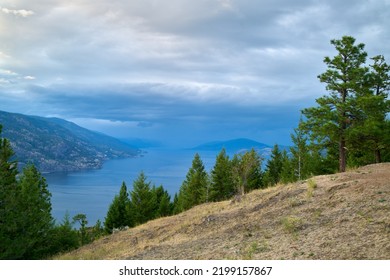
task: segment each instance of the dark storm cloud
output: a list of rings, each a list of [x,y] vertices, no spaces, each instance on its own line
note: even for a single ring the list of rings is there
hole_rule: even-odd
[[[186,137],[193,129],[198,131],[196,138],[261,137],[268,133],[268,139],[280,139],[285,142],[299,117],[299,109],[314,103],[315,98],[325,93],[324,88],[315,77],[324,70],[323,57],[335,54],[329,40],[346,35],[356,36],[357,41],[365,43],[369,55],[383,54],[389,60],[390,4],[388,0],[370,1],[318,1],[304,0],[296,1],[214,0],[126,1],[122,0],[76,1],[34,0],[2,1],[0,9],[0,109],[25,113],[61,117],[76,120],[83,125],[119,134],[128,131],[150,137],[164,135],[167,141],[171,138]]]

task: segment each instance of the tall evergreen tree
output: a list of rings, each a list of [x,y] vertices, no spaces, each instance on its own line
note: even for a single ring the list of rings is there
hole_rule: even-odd
[[[366,88],[357,95],[357,110],[359,114],[350,133],[351,142],[348,148],[352,154],[352,164],[362,165],[375,162],[378,163],[382,161],[382,154],[390,145],[386,140],[386,135],[390,133],[386,124],[386,116],[390,109],[390,102],[388,99],[388,93],[390,89],[390,67],[385,61],[384,56],[380,55],[372,58],[374,63],[370,66],[370,73],[367,75]]]
[[[22,258],[33,259],[41,258],[46,255],[50,249],[49,246],[50,234],[54,226],[54,220],[51,214],[51,194],[48,189],[48,186],[44,177],[39,172],[34,165],[27,165],[24,169],[18,182],[19,188],[19,195],[17,209],[19,213],[19,219],[18,232],[19,238],[15,239],[17,241],[15,247],[23,248]]]
[[[192,162],[192,165],[188,172],[184,181],[179,191],[177,206],[177,211],[181,212],[182,211],[189,209],[194,206],[202,203],[208,201],[208,175],[206,171],[200,156],[196,153]]]
[[[264,177],[264,185],[269,186],[275,185],[275,184],[279,183],[281,179],[281,175],[283,168],[284,157],[277,144],[275,144],[271,152],[271,156],[269,160],[267,162]]]
[[[325,57],[324,62],[328,67],[328,70],[318,76],[321,82],[325,83],[330,95],[321,97],[316,100],[318,107],[307,108],[302,111],[307,119],[305,123],[307,131],[311,131],[311,136],[320,144],[327,146],[337,143],[338,147],[339,167],[339,172],[345,172],[347,163],[347,152],[348,136],[349,130],[356,118],[356,96],[364,87],[364,85],[368,71],[367,67],[363,66],[366,60],[367,54],[364,50],[364,44],[355,45],[355,39],[349,36],[345,36],[340,40],[331,40],[331,44],[334,45],[338,53],[334,58]]]
[[[16,162],[11,160],[14,154],[9,141],[6,139],[1,137],[2,127],[0,124],[0,259],[12,258],[13,254],[11,250],[10,245],[12,242],[16,226],[15,219],[17,214],[15,210],[16,209],[17,201],[16,190],[17,192],[16,176],[18,172]]]
[[[172,211],[172,207],[171,198],[169,194],[166,190],[165,191],[162,185],[158,187],[153,187],[152,191],[154,194],[156,198],[155,212],[155,216],[156,218],[163,217],[171,215]]]
[[[121,228],[127,226],[133,226],[133,223],[130,211],[130,201],[127,189],[125,182],[123,182],[120,189],[119,195],[115,196],[109,208],[105,220],[104,225],[106,233],[112,233],[113,228]]]
[[[234,179],[233,175],[232,164],[227,154],[225,149],[222,149],[218,155],[214,167],[211,172],[209,195],[209,201],[219,201],[227,199],[233,196],[236,191],[235,188]]]
[[[283,157],[282,170],[280,176],[280,182],[286,184],[288,183],[297,181],[299,177],[299,163],[298,166],[298,170],[294,167],[295,162],[294,158],[292,155],[288,155],[286,149],[285,151],[284,149],[282,159]]]
[[[133,189],[131,193],[131,203],[133,211],[134,224],[137,225],[144,223],[150,220],[155,218],[155,211],[157,202],[156,197],[152,190],[150,182],[147,182],[147,178],[143,172],[141,172],[138,177],[133,184]]]
[[[6,189],[6,196],[2,202],[4,203],[1,215],[0,237],[1,241],[0,254],[0,258],[11,259],[38,259],[46,256],[52,251],[51,242],[51,236],[54,225],[54,221],[51,215],[51,204],[50,199],[51,195],[49,191],[45,180],[33,165],[27,165],[24,169],[18,181],[14,182],[8,181],[12,185],[6,185],[2,186]]]
[[[67,250],[78,246],[77,233],[72,227],[68,217],[64,223],[58,226],[54,226],[54,220],[51,214],[51,196],[45,179],[36,168],[35,166],[30,164],[25,167],[20,175],[17,168],[17,162],[12,161],[13,153],[9,140],[1,138],[1,124],[0,127],[0,259],[39,259],[58,252]]]

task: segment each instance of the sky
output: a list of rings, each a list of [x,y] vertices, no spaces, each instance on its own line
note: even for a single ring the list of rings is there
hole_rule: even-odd
[[[40,116],[64,118],[85,127],[121,138],[140,138],[158,141],[165,145],[179,147],[191,147],[208,141],[249,138],[268,144],[290,145],[290,136],[299,121],[301,109],[315,105],[315,99],[326,94],[325,85],[320,83],[317,76],[325,71],[324,57],[337,55],[329,40],[338,39],[345,35],[353,36],[357,43],[363,43],[370,58],[381,53],[389,62],[390,56],[390,0],[268,0],[140,0],[136,1],[120,0],[0,0],[0,110]]]

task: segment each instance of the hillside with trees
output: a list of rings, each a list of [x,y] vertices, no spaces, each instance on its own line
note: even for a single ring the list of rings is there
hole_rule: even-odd
[[[245,194],[256,189],[263,189],[283,183],[300,182],[314,175],[331,174],[337,172],[344,172],[349,168],[354,168],[365,165],[390,160],[390,122],[387,116],[390,111],[390,103],[388,99],[388,92],[390,88],[390,68],[383,56],[378,55],[371,58],[372,64],[366,65],[367,54],[364,50],[364,44],[355,44],[355,38],[346,36],[339,40],[331,40],[331,44],[335,47],[337,54],[333,58],[325,57],[324,62],[328,68],[325,72],[318,76],[320,82],[325,83],[329,94],[317,99],[317,107],[306,108],[302,110],[302,117],[298,125],[291,134],[291,138],[294,145],[288,150],[282,150],[276,143],[263,171],[261,163],[265,160],[253,149],[235,154],[231,160],[221,142],[210,143],[198,148],[209,149],[218,146],[223,147],[217,158],[214,166],[209,175],[205,170],[204,166],[199,154],[195,154],[192,164],[179,191],[175,196],[172,208],[174,212],[166,214],[177,214],[204,203],[226,200],[241,201]],[[312,196],[317,183],[308,183],[308,196]],[[302,204],[299,199],[296,204]],[[150,197],[145,201],[151,201]]]
[[[280,260],[302,259],[313,260],[334,260],[353,259],[388,260],[390,256],[390,190],[389,186],[390,176],[390,163],[384,163],[366,166],[342,173],[312,177],[311,179],[288,184],[280,184],[275,187],[253,191],[238,199],[233,199],[199,205],[177,215],[157,219],[136,227],[112,234],[71,252],[54,257],[58,259],[135,259],[157,260],[204,259],[257,260],[261,259]]]
[[[33,163],[41,172],[66,171],[76,171],[88,169],[96,169],[101,167],[104,161],[110,159],[132,157],[139,155],[139,150],[112,137],[85,129],[73,123],[57,118],[47,118],[11,113],[0,111],[0,122],[3,126],[3,134],[5,138],[9,139],[20,167],[22,167],[29,163]]]
[[[381,162],[390,161],[390,130],[388,93],[390,89],[390,68],[382,55],[373,56],[368,66],[363,44],[356,44],[353,37],[345,36],[341,39],[330,41],[338,53],[332,58],[326,56],[324,61],[328,69],[318,77],[330,93],[317,99],[317,106],[303,109],[301,121],[290,136],[294,145],[287,151],[275,144],[267,161],[254,149],[240,151],[230,158],[223,146],[210,173],[206,171],[200,155],[196,152],[185,179],[173,200],[163,186],[155,187],[141,171],[129,192],[125,181],[110,205],[103,225],[99,220],[94,227],[87,227],[87,217],[81,213],[71,219],[66,215],[61,225],[55,225],[51,216],[50,196],[45,180],[34,165],[27,165],[22,172],[18,171],[10,141],[0,136],[0,258],[42,258],[87,244],[106,234],[125,232],[107,237],[62,258],[174,258],[264,258],[341,259],[346,258],[385,259],[390,257],[389,236],[390,166]],[[76,224],[80,225],[78,231],[72,227]],[[377,163],[363,168],[357,167]]]

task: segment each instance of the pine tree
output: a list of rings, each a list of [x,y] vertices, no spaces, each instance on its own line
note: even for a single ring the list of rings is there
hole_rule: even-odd
[[[367,76],[367,80],[365,84],[366,88],[357,94],[357,100],[356,104],[359,114],[349,135],[351,139],[350,144],[348,148],[351,152],[352,157],[351,164],[358,165],[362,165],[372,163],[378,163],[382,161],[382,154],[388,148],[390,143],[386,142],[386,135],[390,133],[386,124],[386,116],[390,109],[390,102],[388,99],[388,93],[390,89],[390,67],[385,61],[384,56],[380,55],[372,58],[374,62],[370,67],[370,72]]]
[[[172,207],[173,209],[173,214],[177,214],[183,211],[183,207],[180,205],[179,194],[177,193],[175,193]]]
[[[271,152],[271,156],[266,165],[266,168],[264,176],[264,185],[269,186],[275,185],[275,184],[279,183],[281,179],[281,175],[283,168],[284,157],[277,144],[275,144]]]
[[[349,36],[345,36],[340,40],[331,40],[331,44],[334,45],[338,53],[334,58],[325,57],[324,62],[328,67],[328,70],[318,76],[321,82],[326,83],[326,89],[330,92],[330,96],[324,96],[317,99],[318,107],[314,107],[305,109],[301,112],[307,117],[305,124],[306,129],[311,132],[312,140],[316,140],[320,145],[329,146],[334,144],[338,144],[339,172],[345,172],[347,163],[347,153],[348,135],[350,128],[355,121],[359,113],[356,109],[356,95],[364,89],[365,78],[368,72],[367,68],[363,66],[366,60],[367,54],[364,50],[364,44],[355,45],[355,39]]]
[[[209,201],[219,201],[227,199],[233,196],[236,191],[235,188],[232,165],[231,161],[230,161],[225,149],[222,149],[218,155],[214,167],[211,172],[209,195]]]
[[[149,182],[147,182],[147,178],[143,172],[141,172],[138,177],[133,184],[133,189],[131,193],[131,203],[133,211],[134,223],[136,225],[142,224],[150,220],[155,218],[155,213],[156,215],[155,208],[156,210],[157,199],[152,190],[150,186],[152,184]]]
[[[16,194],[17,190],[16,175],[18,174],[16,162],[11,160],[14,154],[9,141],[1,137],[2,127],[0,124],[0,259],[12,258],[13,254],[11,246],[16,226],[15,220],[17,216],[16,210],[17,200],[16,202],[17,196]]]
[[[208,175],[206,171],[202,161],[199,154],[195,154],[192,165],[187,174],[186,178],[181,187],[179,191],[177,206],[177,210],[175,210],[180,212],[191,208],[194,206],[202,203],[208,201]]]
[[[79,247],[79,239],[78,235],[77,230],[74,229],[68,212],[67,211],[60,225],[54,227],[51,233],[50,244],[51,249],[50,251],[51,255],[61,252],[66,252]]]
[[[22,258],[33,259],[38,259],[48,254],[49,248],[48,240],[50,240],[50,233],[54,226],[54,220],[51,214],[51,194],[48,189],[48,186],[44,177],[39,172],[34,165],[29,164],[25,167],[18,182],[19,188],[19,195],[17,209],[19,215],[18,236],[16,247],[23,248]]]
[[[46,257],[50,254],[54,254],[77,246],[77,234],[71,227],[69,220],[65,224],[54,227],[54,220],[51,214],[51,196],[45,179],[36,168],[33,164],[28,164],[19,175],[17,167],[17,162],[11,160],[14,154],[11,148],[9,141],[0,137],[0,259],[38,259]],[[0,136],[1,134],[1,124],[0,126]]]
[[[171,215],[172,211],[172,207],[171,198],[169,194],[166,190],[164,190],[163,186],[158,186],[160,187],[153,187],[153,189],[152,190],[156,198],[155,213],[155,218],[163,217]]]
[[[121,228],[127,226],[133,226],[133,223],[131,219],[130,206],[130,201],[125,182],[123,182],[120,189],[119,195],[115,196],[109,208],[105,220],[104,225],[106,233],[112,233],[113,228]]]
[[[296,173],[298,172],[299,173],[300,169],[296,170],[294,167],[294,157],[288,155],[286,149],[285,151],[284,149],[282,159],[283,157],[282,170],[280,176],[280,183],[281,181],[284,185],[285,184],[297,181],[298,179],[299,174]],[[299,169],[299,165],[298,163],[298,167]]]
[[[251,163],[251,166],[247,180],[247,185],[246,190],[247,192],[256,189],[262,188],[264,187],[263,182],[263,175],[264,175],[261,169],[263,159],[253,148],[248,152],[243,155],[248,158],[246,161]]]

